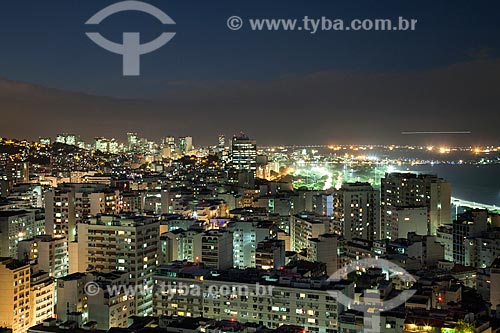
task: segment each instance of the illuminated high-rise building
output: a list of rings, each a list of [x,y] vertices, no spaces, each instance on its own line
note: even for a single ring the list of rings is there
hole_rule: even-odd
[[[107,213],[115,213],[119,199],[119,190],[109,190],[104,184],[76,183],[61,185],[57,188],[49,190],[45,194],[46,220],[46,233],[53,236],[62,236],[67,238],[70,242],[75,240],[76,233],[76,224],[98,214]]]
[[[241,135],[232,137],[231,148],[229,159],[233,174],[229,177],[233,182],[237,182],[240,187],[247,188],[253,188],[255,184],[255,180],[257,167],[257,150],[256,141],[250,139],[242,133]]]
[[[322,216],[313,213],[303,212],[303,213],[291,216],[290,219],[290,234],[291,250],[299,253],[303,252],[304,253],[310,248],[309,239],[317,238],[321,235],[328,233],[330,228],[330,217]]]
[[[0,162],[0,177],[4,178],[5,180],[10,182],[13,184],[21,184],[29,182],[29,174],[30,166],[29,162],[17,162],[9,161],[4,163]]]
[[[49,319],[54,317],[54,306],[55,286],[54,279],[46,272],[42,271],[32,272],[30,279],[30,312],[31,326],[42,324],[44,320]]]
[[[119,328],[124,328],[128,327],[128,318],[134,315],[134,297],[123,293],[109,293],[107,288],[118,288],[129,285],[129,274],[126,272],[120,272],[116,271],[103,273],[94,271],[95,272],[75,273],[58,279],[57,302],[57,319],[61,321],[77,320],[84,324],[90,322],[94,322],[97,329],[107,331],[112,327]],[[90,283],[99,287],[93,295],[86,294],[86,285]]]
[[[129,151],[131,151],[137,148],[139,143],[139,138],[137,134],[138,133],[133,133],[129,132],[128,134],[127,132],[127,146]]]
[[[392,216],[394,209],[398,209],[406,207],[427,207],[427,213],[428,233],[435,236],[439,225],[451,223],[451,187],[449,183],[443,179],[433,175],[406,173],[388,173],[381,180],[381,214],[382,238],[395,238],[394,228],[392,224],[394,220]]]
[[[141,316],[152,313],[152,296],[150,291],[153,283],[152,278],[155,267],[158,263],[158,250],[160,226],[159,220],[147,217],[134,217],[115,215],[99,215],[89,219],[88,223],[78,223],[78,232],[77,251],[72,252],[70,247],[70,263],[72,269],[69,273],[90,271],[107,272],[128,272],[130,277],[130,284],[145,291],[137,294],[135,300],[135,314]]]
[[[201,261],[208,267],[223,270],[233,268],[233,258],[231,255],[233,252],[233,234],[226,230],[216,230],[215,229],[206,231],[202,236],[201,241]]]
[[[178,144],[179,149],[179,153],[182,155],[189,153],[193,148],[193,141],[191,136],[187,136],[183,137],[179,137]]]
[[[230,156],[232,163],[232,168],[238,171],[247,171],[255,175],[256,167],[257,148],[256,141],[251,139],[243,134],[233,137],[231,147],[231,152]]]
[[[30,265],[22,263],[16,260],[9,258],[0,258],[0,325],[12,329],[12,333],[25,333],[30,326],[31,322],[30,303]]]
[[[233,259],[234,267],[243,269],[256,267],[256,251],[258,243],[267,239],[271,239],[276,236],[277,232],[272,222],[268,221],[260,221],[234,220],[229,223],[227,229],[233,233]]]
[[[18,243],[18,254],[17,259],[24,261],[28,261],[36,263],[39,269],[47,273],[52,277],[59,278],[68,274],[69,263],[68,262],[68,243],[65,237],[53,237],[50,235],[40,235],[29,239],[23,240]]]
[[[225,142],[226,140],[225,135],[219,135],[218,138],[218,148],[219,150],[223,150],[225,146]]]
[[[162,147],[165,148],[169,148],[171,152],[174,152],[176,147],[175,139],[176,138],[172,136],[168,136],[164,138],[163,137],[162,143]]]
[[[34,211],[16,210],[8,210],[6,211],[0,211],[0,257],[4,257],[17,258],[18,244],[21,241],[32,237],[36,235],[35,219],[35,215]]]
[[[69,145],[76,146],[80,146],[82,142],[79,136],[74,134],[70,134],[65,133],[61,134],[58,134],[56,138],[55,142],[64,144]]]
[[[97,138],[95,138],[94,149],[101,152],[106,153],[110,153],[115,154],[119,152],[119,149],[118,144],[115,139],[109,139],[101,137]]]
[[[364,183],[359,182],[344,184],[341,189],[334,191],[334,221],[332,225],[333,232],[341,235],[347,240],[351,240],[354,238],[359,238],[372,240],[380,238],[380,206],[379,191],[374,189],[369,183]]]
[[[456,264],[460,264],[466,266],[475,266],[476,249],[474,247],[474,241],[487,231],[488,227],[488,211],[484,209],[474,209],[476,210],[467,211],[458,215],[456,220],[453,221],[453,260]]]

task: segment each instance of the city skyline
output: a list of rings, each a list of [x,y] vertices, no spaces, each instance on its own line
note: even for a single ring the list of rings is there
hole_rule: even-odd
[[[438,149],[463,148],[475,149],[484,148],[495,148],[500,147],[500,143],[496,140],[483,140],[470,139],[472,132],[464,131],[453,131],[449,132],[419,132],[409,135],[404,132],[400,133],[402,138],[411,136],[421,139],[409,140],[403,140],[393,139],[385,141],[371,141],[368,139],[360,141],[354,140],[334,138],[326,138],[322,141],[301,141],[294,139],[288,139],[283,141],[275,142],[264,141],[256,137],[252,137],[259,140],[259,147],[302,147],[319,148],[339,146],[370,146],[377,147],[406,146],[434,148]],[[152,142],[159,143],[164,139],[170,137],[175,138],[190,137],[197,142],[197,147],[208,147],[218,145],[218,137],[223,136],[227,140],[240,135],[250,133],[241,130],[232,132],[224,133],[221,131],[215,131],[206,135],[191,135],[188,131],[177,134],[173,133],[174,131],[153,136],[145,131],[143,136],[137,129],[124,131],[118,130],[116,136],[104,133],[98,133],[94,136],[89,136],[81,135],[78,131],[60,130],[51,132],[44,136],[33,133],[29,135],[11,136],[0,136],[0,139],[8,140],[32,142],[37,142],[45,140],[57,141],[57,137],[63,135],[70,135],[76,137],[88,146],[100,139],[110,140],[122,145],[127,144],[127,133],[133,133],[146,140]],[[470,138],[468,139],[458,139],[460,138]]]
[[[498,1],[308,0],[84,0],[5,0],[0,13],[0,268],[0,333],[500,333],[500,26]]]

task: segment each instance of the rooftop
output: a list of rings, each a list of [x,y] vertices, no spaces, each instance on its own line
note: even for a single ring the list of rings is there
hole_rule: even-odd
[[[0,211],[0,218],[17,216],[19,215],[23,215],[28,213],[28,211],[24,210],[6,210],[4,211]]]

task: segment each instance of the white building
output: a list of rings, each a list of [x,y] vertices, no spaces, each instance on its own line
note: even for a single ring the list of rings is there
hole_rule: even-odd
[[[24,240],[18,243],[18,253],[17,258],[20,260],[28,260],[37,264],[39,269],[48,273],[52,277],[58,278],[67,275],[69,270],[69,262],[68,243],[66,238],[60,236],[58,237],[53,237],[49,235],[40,235],[33,238]]]
[[[440,243],[444,246],[445,254],[444,259],[451,262],[453,261],[453,226],[450,224],[444,224],[446,225],[439,226],[436,233],[436,241]]]
[[[425,207],[398,207],[391,210],[390,219],[392,228],[391,239],[406,238],[408,237],[408,233],[415,233],[423,236],[428,235],[428,209]]]
[[[428,210],[428,233],[435,236],[438,226],[451,223],[451,185],[445,180],[434,175],[403,173],[386,173],[385,177],[381,179],[381,216],[382,238],[393,238],[392,214],[394,209],[401,207],[426,207]]]
[[[250,268],[256,266],[256,252],[257,244],[262,241],[276,237],[273,222],[266,221],[238,220],[233,220],[228,224],[227,229],[233,233],[233,261],[234,267],[241,268]]]
[[[202,253],[202,239],[203,233],[200,231],[190,230],[186,231],[182,229],[174,229],[173,231],[162,233],[160,239],[159,258],[159,262],[164,264],[178,260],[187,260],[193,262],[200,262]]]
[[[342,185],[341,189],[334,192],[333,214],[334,219],[332,232],[342,235],[346,240],[350,240],[354,238],[370,239],[371,240],[380,238],[380,192],[376,190],[368,183],[355,182],[357,183],[349,183]]]
[[[152,277],[154,268],[158,263],[158,251],[160,223],[156,218],[112,215],[99,215],[90,219],[88,224],[84,223],[78,224],[78,236],[77,249],[74,254],[70,252],[70,260],[78,263],[76,267],[79,272],[90,271],[110,272],[115,271],[130,273],[130,284],[141,288],[152,289]],[[140,293],[135,300],[135,310],[137,315],[144,315],[151,314],[151,304],[152,298],[150,293]]]
[[[299,253],[309,248],[309,239],[318,237],[323,234],[329,233],[330,229],[330,218],[304,212],[300,214],[291,216],[290,219],[290,232],[291,250]]]

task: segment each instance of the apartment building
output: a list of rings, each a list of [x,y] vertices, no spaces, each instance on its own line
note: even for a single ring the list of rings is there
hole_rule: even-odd
[[[61,236],[53,237],[50,235],[39,235],[32,238],[23,240],[18,243],[18,251],[17,260],[26,260],[37,264],[39,269],[48,273],[52,277],[58,278],[67,275],[69,270],[68,243],[66,238]]]
[[[295,277],[283,275],[266,280],[248,270],[235,270],[215,273],[196,265],[174,264],[159,266],[154,278],[157,282],[154,303],[154,314],[158,315],[196,317],[200,316],[217,320],[225,320],[255,323],[271,328],[277,328],[283,324],[300,325],[310,332],[327,333],[337,332],[338,320],[338,315],[344,311],[344,306],[338,303],[334,296],[336,292],[341,292],[352,298],[354,291],[353,282],[341,281],[335,283],[322,279],[315,279]],[[174,286],[170,290],[164,286]],[[188,289],[183,290],[184,286]]]
[[[89,219],[88,223],[78,223],[78,240],[75,252],[70,254],[70,260],[77,263],[76,268],[78,272],[92,271],[107,272],[117,271],[129,273],[131,285],[138,286],[148,289],[152,289],[152,277],[155,267],[158,263],[158,251],[160,223],[157,218],[139,216],[117,215],[99,215]],[[151,304],[152,298],[150,293],[142,293],[135,298],[135,310],[137,315],[144,315],[151,314]]]
[[[0,211],[0,257],[4,257],[17,258],[18,248],[18,242],[32,237],[36,235],[35,220],[35,211],[17,210],[7,210],[5,211]]]
[[[32,322],[31,318],[30,299],[30,266],[14,259],[10,258],[0,258],[0,323],[8,328],[12,329],[12,333],[22,333],[26,332]]]
[[[30,278],[30,293],[29,298],[30,302],[31,320],[30,326],[34,326],[43,323],[44,320],[54,318],[55,292],[55,283],[53,278],[47,272],[39,271],[32,274]]]
[[[330,218],[311,213],[304,212],[290,217],[290,232],[291,250],[299,253],[309,248],[309,239],[313,238],[317,238],[321,235],[330,232]]]

